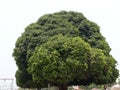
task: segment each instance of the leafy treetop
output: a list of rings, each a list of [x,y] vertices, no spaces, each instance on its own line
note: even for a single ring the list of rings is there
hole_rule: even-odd
[[[37,22],[31,24],[27,27],[25,28],[25,32],[17,39],[13,54],[15,60],[18,67],[18,72],[17,70],[16,75],[17,85],[23,87],[37,87],[37,89],[40,83],[41,87],[45,87],[46,83],[50,83],[54,85],[58,85],[62,84],[62,83],[71,85],[74,84],[88,84],[92,82],[96,83],[97,84],[109,83],[115,81],[118,75],[118,71],[116,68],[116,62],[112,56],[110,54],[110,50],[111,50],[108,44],[105,40],[105,39],[100,32],[99,26],[93,22],[89,21],[86,17],[84,17],[82,13],[75,12],[71,11],[70,12],[62,11],[57,13],[51,14],[47,14],[39,18]],[[28,77],[23,81],[19,78],[24,77]],[[44,74],[46,77],[43,77]],[[74,74],[71,73],[73,72]]]

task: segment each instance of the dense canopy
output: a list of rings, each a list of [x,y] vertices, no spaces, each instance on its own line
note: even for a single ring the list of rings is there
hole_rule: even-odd
[[[39,18],[37,22],[31,24],[27,27],[25,29],[21,36],[17,39],[13,54],[15,60],[18,67],[18,72],[17,70],[16,75],[17,85],[23,87],[46,87],[49,82],[52,85],[60,86],[65,85],[84,85],[92,83],[100,84],[104,84],[114,82],[118,76],[118,71],[116,68],[116,62],[114,58],[110,55],[110,48],[104,37],[101,35],[99,26],[93,22],[89,21],[86,17],[84,17],[82,13],[75,12],[71,11],[70,12],[62,11],[60,12],[51,14],[47,14]],[[28,77],[22,81],[20,78],[24,77],[23,76]],[[29,82],[30,80],[30,84],[28,84]]]

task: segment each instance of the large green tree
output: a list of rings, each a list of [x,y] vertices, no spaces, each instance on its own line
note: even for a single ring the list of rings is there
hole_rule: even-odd
[[[114,82],[118,76],[118,71],[116,68],[116,62],[114,58],[110,55],[110,48],[104,37],[101,35],[100,30],[98,25],[93,22],[89,21],[86,17],[84,17],[82,13],[61,11],[61,12],[56,13],[52,14],[47,14],[39,18],[37,22],[31,24],[27,27],[25,28],[25,32],[17,39],[13,54],[15,60],[18,67],[18,72],[17,70],[16,75],[17,85],[23,87],[35,87],[39,88],[42,87],[46,87],[48,83],[61,87],[66,85],[71,85],[75,84],[76,85],[78,84],[85,85],[93,82],[97,84],[104,84]],[[21,80],[22,77],[27,77],[23,80]]]

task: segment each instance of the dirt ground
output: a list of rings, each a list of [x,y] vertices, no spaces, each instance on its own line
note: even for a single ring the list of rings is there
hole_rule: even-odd
[[[120,90],[120,87],[115,87],[110,90]]]

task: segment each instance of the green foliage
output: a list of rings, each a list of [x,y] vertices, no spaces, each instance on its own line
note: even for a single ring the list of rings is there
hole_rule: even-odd
[[[81,78],[78,76],[83,76],[87,70],[88,69],[87,62],[89,54],[90,48],[89,44],[83,41],[81,38],[77,37],[72,38],[61,35],[56,35],[58,36],[53,37],[47,42],[43,44],[36,48],[33,55],[30,59],[28,63],[29,64],[28,67],[29,67],[28,70],[33,77],[33,80],[36,82],[42,82],[42,80],[44,80],[54,84],[58,84],[68,83],[74,81],[74,79],[79,78]],[[77,72],[77,76],[76,74]]]
[[[92,50],[92,55],[91,68],[92,68],[91,70],[90,68],[91,76],[93,76],[94,83],[98,84],[102,84],[111,83],[115,81],[117,79],[115,77],[119,76],[118,75],[118,71],[115,67],[116,61],[111,57],[113,56],[107,56],[103,54],[101,50],[94,50],[93,52]]]
[[[27,72],[25,70],[24,72],[19,70],[17,70],[16,75],[15,75],[17,79],[16,83],[21,87],[23,87],[23,88],[27,86],[27,83],[29,79],[29,76]]]
[[[110,48],[104,37],[101,35],[100,30],[98,25],[93,22],[90,21],[85,18],[82,13],[61,11],[61,12],[56,13],[52,14],[47,14],[39,18],[37,22],[31,24],[27,27],[25,28],[25,32],[23,32],[21,36],[17,39],[13,54],[15,60],[18,67],[18,72],[17,70],[16,75],[17,85],[23,87],[46,87],[46,84],[49,83],[53,85],[66,84],[72,85],[75,84],[85,85],[91,83],[102,84],[114,82],[118,76],[118,71],[116,68],[116,62],[114,58],[110,55]],[[24,80],[21,78],[25,78]]]

